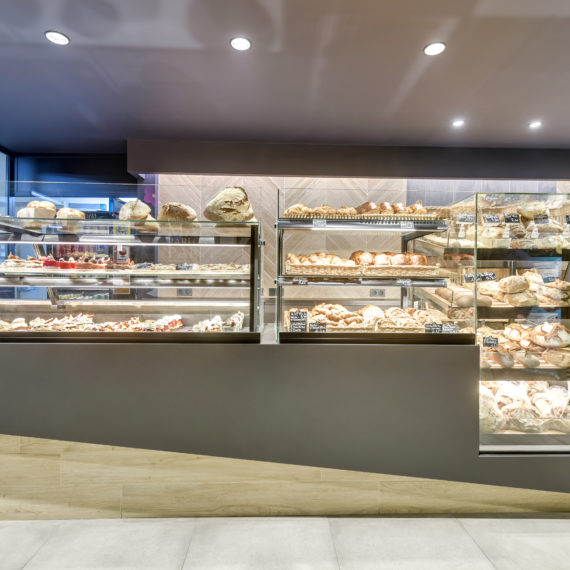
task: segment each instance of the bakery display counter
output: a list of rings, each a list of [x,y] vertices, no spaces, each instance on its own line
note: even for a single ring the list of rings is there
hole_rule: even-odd
[[[570,202],[566,195],[523,194],[495,195],[481,194],[475,197],[477,204],[476,230],[478,246],[476,250],[476,277],[464,285],[477,291],[478,299],[483,297],[486,301],[477,305],[477,339],[480,346],[480,453],[567,453],[570,449],[570,410],[568,397],[570,362],[570,285],[568,281]]]
[[[60,213],[51,202],[32,202],[18,212],[18,217],[0,219],[0,244],[6,252],[0,262],[0,286],[9,292],[0,302],[0,342],[260,342],[260,228],[257,222],[219,222],[190,220],[195,214],[188,206],[176,203],[162,205],[158,221],[150,216],[150,207],[137,200],[125,203],[117,219],[87,220],[77,211]],[[32,217],[40,212],[43,218]]]

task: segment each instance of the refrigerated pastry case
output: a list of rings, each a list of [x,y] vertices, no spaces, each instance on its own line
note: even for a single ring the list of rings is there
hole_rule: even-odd
[[[465,266],[451,261],[447,262],[440,255],[426,255],[416,250],[415,241],[421,237],[430,235],[447,236],[449,229],[444,208],[429,210],[419,202],[410,205],[381,202],[381,191],[374,197],[370,193],[364,196],[360,190],[350,197],[350,192],[327,190],[324,197],[329,203],[314,207],[298,201],[301,197],[298,189],[281,189],[279,195],[277,305],[277,331],[279,342],[344,343],[412,343],[465,344],[474,343],[474,293],[456,285]],[[450,293],[450,298],[463,293],[462,310],[451,311],[434,303],[432,297],[440,289]],[[351,201],[354,206],[346,206],[346,201]]]
[[[185,222],[146,220],[109,220],[16,218],[4,216],[0,218],[0,244],[4,245],[5,254],[0,262],[0,284],[12,297],[0,300],[0,341],[96,342],[260,342],[260,225],[256,222],[231,223],[195,221]]]

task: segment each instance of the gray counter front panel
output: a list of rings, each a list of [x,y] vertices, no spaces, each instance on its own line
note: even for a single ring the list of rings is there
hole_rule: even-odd
[[[434,345],[346,345],[92,344],[0,343],[1,362],[0,433],[335,468],[570,492],[570,456],[512,457],[480,457],[478,451],[478,347]]]

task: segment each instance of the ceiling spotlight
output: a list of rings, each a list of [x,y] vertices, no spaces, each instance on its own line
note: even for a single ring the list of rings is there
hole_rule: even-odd
[[[69,37],[62,33],[55,31],[46,31],[44,34],[47,40],[55,44],[63,46],[70,44],[70,40]]]
[[[541,128],[542,124],[542,121],[540,120],[534,120],[528,123],[528,125],[529,129],[535,130]]]
[[[464,126],[465,124],[465,120],[461,118],[459,118],[454,120],[453,119],[452,126],[455,128],[460,128]]]
[[[433,56],[441,54],[446,48],[446,44],[441,42],[436,42],[428,45],[424,48],[424,53],[429,56]]]
[[[244,37],[234,37],[230,42],[231,47],[236,50],[241,51],[245,51],[251,48],[251,41]]]

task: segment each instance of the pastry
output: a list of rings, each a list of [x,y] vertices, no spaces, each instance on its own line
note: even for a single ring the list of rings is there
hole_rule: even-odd
[[[226,187],[205,206],[204,213],[205,218],[212,221],[255,221],[254,213],[246,191],[240,187]]]
[[[357,215],[357,211],[355,208],[343,205],[337,210],[337,214],[343,216],[355,216]]]
[[[313,210],[304,204],[298,203],[293,205],[286,209],[284,213],[284,217],[310,216],[313,212]]]
[[[356,207],[356,212],[361,215],[361,214],[365,214],[377,209],[377,205],[373,202],[364,202],[366,203],[360,205]]]
[[[520,293],[529,289],[529,282],[522,276],[511,276],[501,279],[498,283],[498,288],[505,293]]]
[[[337,215],[337,210],[326,204],[323,204],[313,209],[313,215],[324,216],[332,216]]]
[[[404,203],[395,203],[393,205],[392,203],[392,208],[395,214],[402,214],[407,212],[407,209]]]
[[[377,212],[383,214],[393,214],[394,210],[392,206],[389,202],[381,202],[376,209]]]
[[[421,200],[418,200],[418,201],[411,205],[407,208],[407,212],[413,214],[428,214],[428,210],[427,209],[423,204]]]
[[[374,261],[373,257],[371,253],[360,250],[351,254],[350,259],[358,265],[371,265]]]
[[[384,253],[373,253],[373,265],[378,266],[383,266],[390,265],[391,263],[392,254],[387,252],[382,252]]]

